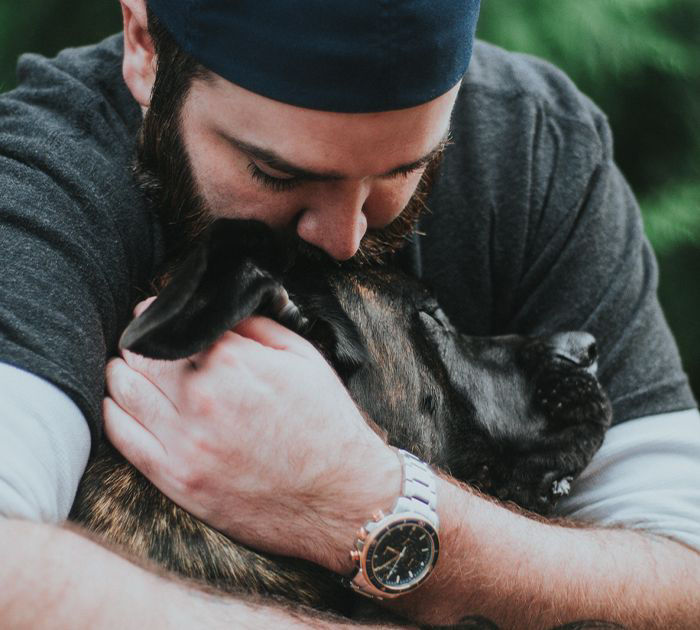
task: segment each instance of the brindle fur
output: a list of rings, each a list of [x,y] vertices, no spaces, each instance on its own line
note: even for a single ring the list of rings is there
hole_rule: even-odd
[[[282,322],[311,339],[339,373],[359,407],[385,431],[389,443],[412,451],[421,458],[488,493],[544,515],[551,511],[557,499],[551,483],[580,473],[600,445],[611,418],[610,404],[593,375],[594,348],[574,335],[545,338],[520,337],[479,338],[462,335],[453,328],[428,291],[417,281],[388,268],[345,269],[287,257],[284,242],[253,222],[218,221],[198,251],[180,269],[155,303],[130,325],[121,341],[146,356],[174,359],[204,349],[224,331],[254,312],[273,314],[283,284],[299,309],[286,315]],[[101,443],[84,476],[70,517],[111,543],[174,572],[226,592],[248,592],[285,597],[310,606],[351,613],[354,598],[328,571],[301,560],[264,555],[234,542],[199,521],[167,499],[106,442]],[[475,618],[463,621],[463,627],[496,627]]]

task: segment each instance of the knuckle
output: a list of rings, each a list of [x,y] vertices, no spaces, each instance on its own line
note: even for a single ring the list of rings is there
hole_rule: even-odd
[[[239,363],[239,350],[237,346],[237,335],[228,331],[218,339],[210,349],[208,354],[211,362],[217,365],[223,365],[235,368]]]
[[[123,362],[133,369],[137,369],[142,368],[148,360],[144,357],[128,350],[122,350],[122,358]]]
[[[217,396],[210,389],[204,379],[193,379],[186,392],[184,401],[189,412],[196,417],[207,417],[211,415],[215,412],[217,401]]]
[[[176,493],[180,496],[191,496],[195,495],[201,491],[205,485],[204,477],[197,469],[187,462],[184,462],[174,470],[170,476],[170,484]]]
[[[136,379],[127,365],[122,362],[113,361],[108,368],[108,387],[111,397],[122,407],[130,408],[138,398],[138,384]]]
[[[105,376],[108,383],[117,377],[117,373],[120,367],[120,363],[123,363],[123,360],[118,358],[113,358],[106,363],[105,370]]]

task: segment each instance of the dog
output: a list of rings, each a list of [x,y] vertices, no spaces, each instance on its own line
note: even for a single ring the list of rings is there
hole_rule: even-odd
[[[596,453],[611,422],[611,406],[595,376],[597,354],[594,339],[584,332],[565,332],[546,337],[473,337],[457,332],[425,285],[391,267],[330,265],[295,255],[286,238],[255,221],[217,220],[210,227],[195,250],[174,273],[156,300],[124,330],[119,346],[148,357],[174,360],[204,350],[227,330],[254,313],[271,316],[311,341],[339,374],[358,407],[384,431],[389,444],[409,450],[423,460],[483,492],[546,516]],[[173,504],[105,442],[100,445],[81,482],[70,517],[110,543],[186,577],[228,593],[248,592],[287,598],[312,607],[352,614],[355,597],[330,572],[302,560],[264,555],[230,540]],[[465,627],[495,628],[486,620]]]

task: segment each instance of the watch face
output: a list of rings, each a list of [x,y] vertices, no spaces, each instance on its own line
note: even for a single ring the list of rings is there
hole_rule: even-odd
[[[394,524],[382,533],[373,541],[368,549],[367,557],[366,576],[379,589],[385,591],[403,591],[417,586],[432,568],[437,558],[438,548],[437,535],[433,527],[425,521],[414,519],[406,519]]]

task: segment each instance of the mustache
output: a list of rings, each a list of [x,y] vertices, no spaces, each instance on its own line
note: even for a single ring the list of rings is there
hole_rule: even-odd
[[[391,223],[381,228],[370,228],[362,238],[359,249],[353,257],[346,261],[337,261],[320,249],[296,236],[296,221],[292,229],[293,233],[290,237],[290,242],[295,254],[308,260],[343,267],[361,267],[367,265],[382,265],[387,263],[393,255],[416,236],[423,235],[418,229],[420,220],[424,215],[430,212],[427,202],[444,153],[440,152],[428,164],[418,185],[407,205]]]

